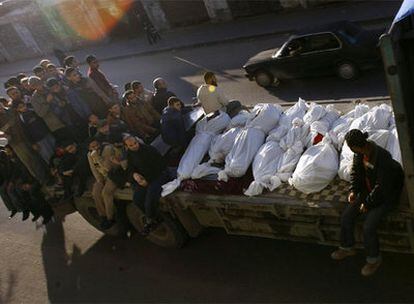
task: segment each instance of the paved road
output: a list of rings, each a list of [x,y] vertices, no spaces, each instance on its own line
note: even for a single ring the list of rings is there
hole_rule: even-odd
[[[21,303],[102,302],[307,302],[414,302],[413,256],[398,254],[384,254],[384,265],[375,277],[366,279],[359,275],[360,266],[364,263],[362,252],[358,256],[342,263],[337,263],[329,259],[330,247],[255,238],[228,236],[219,230],[211,230],[181,249],[168,250],[157,247],[139,238],[132,240],[120,240],[105,236],[93,229],[77,214],[69,215],[65,222],[48,225],[46,230],[40,228],[36,229],[33,223],[20,223],[17,219],[9,221],[1,207],[0,226],[0,236],[2,247],[0,254],[0,303],[17,302]]]
[[[332,248],[264,239],[228,236],[221,230],[211,230],[199,238],[190,242],[182,250],[168,250],[159,248],[139,238],[132,240],[119,240],[104,236],[86,223],[78,214],[69,215],[63,224],[59,223],[48,225],[46,229],[29,222],[20,223],[19,219],[8,220],[6,211],[2,205],[0,211],[0,303],[88,302],[100,301],[111,302],[278,302],[394,302],[399,301],[414,302],[414,261],[411,255],[385,254],[383,267],[375,278],[365,279],[358,274],[363,262],[362,252],[358,257],[342,263],[335,263],[328,258]],[[205,69],[217,71],[220,82],[229,96],[241,99],[244,103],[292,101],[300,96],[306,99],[327,99],[386,95],[385,85],[381,69],[365,75],[355,82],[345,82],[332,78],[295,81],[283,84],[278,88],[268,92],[245,79],[240,67],[249,56],[262,49],[278,46],[284,38],[280,37],[149,56],[106,62],[101,66],[114,83],[122,84],[130,79],[139,79],[149,86],[152,78],[160,75],[166,78],[173,90],[186,101],[190,101]]]
[[[142,81],[149,89],[152,85],[152,79],[158,76],[162,76],[168,81],[171,90],[188,103],[195,94],[197,86],[202,83],[202,75],[205,70],[215,71],[219,76],[220,84],[231,98],[236,98],[247,104],[262,102],[294,101],[300,96],[308,100],[333,99],[355,97],[378,96],[387,95],[382,69],[366,72],[357,81],[344,81],[334,77],[290,81],[284,82],[277,88],[267,90],[258,86],[246,78],[241,67],[250,57],[259,51],[280,46],[285,40],[287,36],[275,37],[225,44],[174,52],[170,52],[149,56],[134,57],[106,62],[102,63],[102,68],[112,82],[122,87],[124,83],[134,79]],[[1,83],[5,78],[0,78]]]

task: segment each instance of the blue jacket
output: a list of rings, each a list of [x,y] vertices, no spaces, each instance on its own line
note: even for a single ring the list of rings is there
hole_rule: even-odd
[[[170,107],[165,107],[162,113],[161,120],[161,135],[165,143],[166,143],[172,146],[186,146],[186,132],[183,117],[181,112],[175,109]]]

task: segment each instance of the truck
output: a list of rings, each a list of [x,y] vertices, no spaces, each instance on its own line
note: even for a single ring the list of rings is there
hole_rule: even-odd
[[[198,237],[206,229],[212,227],[225,229],[227,234],[270,238],[315,243],[323,245],[338,246],[340,239],[340,219],[341,213],[347,202],[349,183],[336,178],[328,187],[318,193],[306,195],[285,184],[276,190],[256,197],[249,197],[241,195],[216,195],[178,191],[160,200],[160,210],[163,222],[145,238],[162,247],[182,247],[189,239]],[[413,7],[409,6],[405,1],[390,30],[380,38],[380,45],[387,84],[390,96],[365,99],[361,101],[370,104],[384,103],[391,104],[394,110],[405,174],[405,184],[399,205],[383,222],[379,230],[381,249],[385,251],[408,253],[414,253],[414,106],[412,102],[414,95],[413,83],[414,67],[414,20],[411,14]],[[117,225],[104,232],[111,235],[124,237],[135,231],[141,231],[143,227],[143,212],[132,201],[132,190],[127,187],[117,191],[115,195]],[[77,211],[92,225],[99,229],[99,219],[91,193],[86,193],[81,197],[75,198],[73,204],[58,204],[54,206],[57,216]],[[337,108],[345,112],[354,104],[355,99],[317,102],[326,104],[334,103]],[[357,247],[362,247],[362,226],[359,222],[356,233]]]

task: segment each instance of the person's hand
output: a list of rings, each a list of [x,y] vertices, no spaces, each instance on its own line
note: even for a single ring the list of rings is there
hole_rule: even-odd
[[[22,184],[21,188],[23,189],[21,190],[28,191],[31,189],[31,185],[27,183],[23,184]]]
[[[352,204],[355,202],[356,198],[356,196],[354,192],[350,192],[350,193],[348,197],[348,201],[351,205]]]
[[[111,160],[111,162],[117,165],[120,165],[121,163],[121,162],[117,157],[113,156],[112,156],[110,160]]]
[[[68,171],[64,171],[63,174],[65,176],[72,176],[74,171],[75,170],[66,170]]]
[[[33,150],[37,151],[41,150],[40,149],[39,145],[35,144],[32,145]]]
[[[133,173],[133,177],[134,179],[140,186],[145,187],[149,184],[147,182],[143,176],[137,173]]]
[[[52,94],[48,94],[46,98],[47,102],[50,103],[53,101],[53,95]]]

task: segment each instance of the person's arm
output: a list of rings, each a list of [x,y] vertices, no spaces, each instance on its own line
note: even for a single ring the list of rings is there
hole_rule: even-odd
[[[393,169],[391,164],[392,158],[389,153],[381,153],[381,156],[377,160],[375,165],[376,167],[376,179],[371,191],[368,195],[364,204],[368,208],[374,208],[386,202],[388,197],[389,192],[393,190],[388,187],[395,182],[391,179],[394,175],[392,171]],[[391,201],[386,203],[392,203]]]
[[[219,103],[224,107],[228,106],[229,100],[225,94],[221,89],[222,88],[217,87],[216,89],[218,100]]]
[[[103,175],[99,173],[95,166],[95,163],[92,156],[91,155],[90,151],[87,155],[88,162],[92,173],[94,177],[96,180],[97,181],[101,183],[104,183],[104,179],[105,180]]]
[[[147,145],[148,153],[148,164],[150,164],[154,168],[149,175],[145,177],[148,183],[150,183],[156,179],[159,175],[161,170],[166,168],[166,164],[164,158],[156,148],[150,145]]]
[[[362,155],[356,154],[354,154],[351,171],[350,178],[351,178],[350,183],[350,192],[355,194],[355,196],[361,193],[361,180],[362,176],[361,175]]]
[[[202,106],[202,100],[201,102],[202,96],[202,88],[204,87],[200,86],[197,91],[196,96],[196,100],[193,104],[194,107],[198,107]]]

